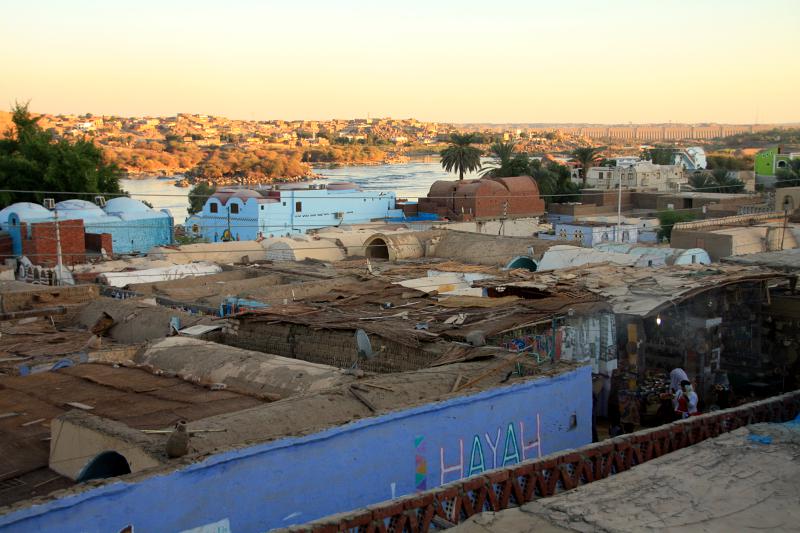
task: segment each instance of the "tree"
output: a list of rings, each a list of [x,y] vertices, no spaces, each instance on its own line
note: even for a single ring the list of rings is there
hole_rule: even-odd
[[[450,138],[450,142],[449,146],[440,152],[441,158],[441,165],[445,171],[458,173],[460,181],[462,180],[465,173],[477,171],[481,168],[480,155],[480,150],[472,145],[478,141],[477,135],[471,133],[463,134],[452,133]]]
[[[776,181],[775,185],[777,188],[790,187],[796,187],[800,186],[800,159],[793,159],[787,168],[778,169],[776,172]]]
[[[546,204],[557,203],[564,203],[578,200],[579,186],[572,181],[570,169],[567,167],[551,161],[547,166],[543,166],[541,161],[536,159],[532,159],[529,164],[528,173],[537,183],[540,193],[544,198]]]
[[[190,191],[188,196],[189,202],[189,206],[187,210],[190,215],[192,215],[202,211],[203,206],[208,198],[215,193],[216,187],[210,185],[206,182],[198,182]]]
[[[107,161],[102,150],[91,141],[84,138],[75,142],[56,140],[38,124],[39,118],[32,118],[27,104],[15,104],[12,116],[14,131],[9,130],[0,142],[0,189],[34,191],[48,191],[48,193],[0,193],[0,204],[8,204],[21,201],[39,202],[51,192],[92,193],[113,194],[121,192],[118,181],[120,172],[116,166]]]
[[[693,212],[682,212],[671,210],[659,212],[657,216],[659,220],[658,238],[662,241],[665,240],[669,241],[671,238],[671,233],[674,225],[681,222],[685,222],[693,220],[697,217]]]
[[[730,176],[728,170],[721,168],[716,168],[712,172],[702,171],[695,172],[690,178],[690,185],[696,190],[704,192],[727,193],[738,193],[744,191],[744,182]]]
[[[508,142],[496,142],[489,148],[494,159],[492,166],[488,167],[482,174],[482,176],[493,177],[507,177],[518,176],[528,174],[530,160],[526,154],[514,154],[516,144],[513,140]]]
[[[648,159],[654,164],[661,165],[671,165],[673,162],[674,149],[668,146],[657,146],[646,151],[644,155]]]
[[[588,176],[588,170],[592,165],[592,164],[598,157],[603,148],[601,147],[581,147],[576,149],[572,152],[571,156],[580,163],[581,167],[582,186],[586,188],[586,184]]]

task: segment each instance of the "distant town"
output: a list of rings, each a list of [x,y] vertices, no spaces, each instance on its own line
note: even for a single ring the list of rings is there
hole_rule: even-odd
[[[72,139],[89,138],[102,147],[108,158],[130,177],[137,178],[181,174],[185,179],[176,183],[183,187],[201,180],[220,185],[269,183],[276,181],[293,181],[314,177],[314,167],[336,165],[365,165],[403,162],[411,158],[438,154],[454,132],[473,132],[481,135],[478,144],[486,153],[494,141],[514,141],[516,151],[538,156],[565,156],[577,148],[602,144],[611,156],[637,155],[643,145],[704,146],[711,153],[721,150],[728,154],[749,158],[764,146],[781,142],[781,133],[791,132],[796,138],[799,125],[784,124],[735,125],[723,124],[653,124],[619,125],[565,124],[456,124],[419,121],[415,119],[369,118],[318,121],[306,120],[238,120],[209,115],[181,113],[166,117],[127,117],[44,113],[39,116],[39,125],[56,138]],[[10,113],[0,112],[0,130],[5,131],[11,125]]]

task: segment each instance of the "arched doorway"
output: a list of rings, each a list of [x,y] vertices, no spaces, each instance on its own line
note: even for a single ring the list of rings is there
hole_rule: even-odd
[[[365,253],[367,258],[382,259],[389,259],[389,252],[388,247],[385,241],[380,238],[376,238],[367,244]]]
[[[794,200],[792,196],[790,195],[786,195],[783,200],[782,204],[783,206],[783,210],[790,213],[794,212]]]
[[[538,265],[536,261],[529,257],[525,256],[518,256],[513,259],[507,264],[506,269],[525,269],[533,272],[537,271]]]
[[[76,480],[78,482],[83,482],[94,479],[102,479],[119,476],[131,473],[130,465],[124,456],[114,451],[105,451],[93,458],[81,471]]]

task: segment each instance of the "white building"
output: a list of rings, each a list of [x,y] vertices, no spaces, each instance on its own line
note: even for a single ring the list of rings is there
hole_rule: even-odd
[[[688,178],[684,176],[683,169],[678,165],[657,165],[647,161],[639,161],[629,167],[593,167],[589,169],[587,180],[587,187],[601,189],[616,189],[621,182],[623,188],[664,192],[678,192],[682,185],[688,183]]]
[[[702,170],[707,168],[707,161],[705,152],[702,147],[690,147],[673,154],[673,164],[679,165],[685,169],[691,171]]]

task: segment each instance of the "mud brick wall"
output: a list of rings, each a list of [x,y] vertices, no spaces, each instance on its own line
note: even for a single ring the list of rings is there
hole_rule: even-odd
[[[57,262],[57,235],[55,222],[31,223],[29,229],[26,223],[22,223],[20,229],[22,237],[22,255],[27,256],[32,263],[49,267],[55,266]],[[60,237],[63,263],[67,265],[78,264],[85,262],[85,247],[84,226],[82,220],[64,220],[58,222]]]
[[[85,233],[85,248],[90,251],[97,252],[104,250],[107,254],[111,255],[113,251],[112,235],[109,233]]]
[[[352,367],[356,359],[357,349],[353,330],[316,330],[304,325],[287,323],[271,323],[256,321],[240,320],[222,333],[221,342],[228,345],[343,368]],[[373,335],[369,335],[371,343],[376,356],[370,359],[361,359],[358,366],[365,371],[384,373],[415,370],[426,367],[439,355],[423,350],[424,346],[412,347]]]

